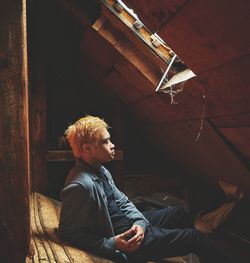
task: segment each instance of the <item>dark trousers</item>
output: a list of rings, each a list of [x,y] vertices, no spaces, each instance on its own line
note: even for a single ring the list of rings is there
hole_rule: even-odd
[[[144,242],[139,250],[136,251],[127,255],[129,262],[137,262],[135,263],[144,262],[150,260],[158,260],[169,257],[178,256],[182,256],[191,253],[195,253],[202,262],[211,263],[231,263],[230,259],[228,259],[217,249],[208,236],[193,228],[189,214],[183,206],[175,206],[158,210],[148,211],[143,213],[145,217],[149,220],[150,224],[147,228],[145,235]]]

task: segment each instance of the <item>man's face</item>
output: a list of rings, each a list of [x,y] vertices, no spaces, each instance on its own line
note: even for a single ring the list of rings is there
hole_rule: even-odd
[[[110,135],[107,129],[103,129],[99,131],[98,132],[95,137],[96,137],[96,140],[92,143],[91,144],[91,152],[92,158],[96,163],[100,162],[101,163],[113,160],[115,155],[115,145],[111,142],[110,137]]]

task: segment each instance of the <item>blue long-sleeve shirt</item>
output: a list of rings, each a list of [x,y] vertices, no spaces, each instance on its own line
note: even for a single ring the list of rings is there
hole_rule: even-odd
[[[114,232],[107,206],[108,204],[106,196],[103,187],[103,182],[100,178],[95,170],[81,160],[77,160],[68,177],[64,188],[61,193],[62,206],[60,216],[58,234],[62,239],[76,246],[88,249],[95,251],[101,255],[112,256],[116,250],[114,236]],[[115,200],[119,208],[128,219],[131,225],[136,224],[141,226],[145,229],[148,224],[148,222],[142,214],[115,185],[111,175],[107,169],[102,166],[101,168],[107,177],[112,188]]]

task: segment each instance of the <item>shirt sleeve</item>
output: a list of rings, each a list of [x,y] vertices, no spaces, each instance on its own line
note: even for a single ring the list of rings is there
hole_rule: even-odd
[[[147,226],[147,222],[144,220],[138,220],[134,222],[133,225],[137,225],[141,226],[144,230],[145,231]]]
[[[148,220],[144,217],[144,216],[135,206],[128,198],[125,194],[120,191],[115,185],[113,180],[110,174],[109,175],[109,179],[110,179],[113,186],[114,194],[117,204],[119,207],[127,217],[132,225],[136,223],[144,228],[144,231],[149,224]]]
[[[91,195],[91,191],[85,188],[81,185],[75,183],[69,185],[62,190],[61,194],[62,206],[60,216],[58,234],[61,238],[70,243],[76,246],[92,250],[97,252],[101,255],[112,255],[115,251],[115,242],[114,237],[105,237],[98,233],[98,229],[96,232],[92,230],[94,228],[93,221],[95,217],[96,213],[97,205],[95,200]]]

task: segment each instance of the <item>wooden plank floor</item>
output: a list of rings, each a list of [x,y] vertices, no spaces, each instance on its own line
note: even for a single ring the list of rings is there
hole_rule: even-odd
[[[31,227],[32,231],[31,238],[31,256],[26,258],[26,263],[41,263],[39,262],[61,263],[111,263],[111,261],[99,257],[88,252],[83,251],[61,242],[57,237],[55,233],[58,223],[58,218],[60,207],[60,203],[45,196],[38,193],[33,193],[32,197],[31,206]]]
[[[112,261],[102,258],[85,251],[78,249],[67,244],[61,242],[55,234],[55,230],[58,226],[58,222],[59,214],[61,203],[55,200],[38,193],[33,193],[31,200],[31,255],[27,258],[25,263],[47,263],[45,262],[54,263],[112,263]],[[192,257],[189,255],[185,257],[180,257],[168,258],[159,262],[172,263],[198,263],[197,258]],[[147,263],[153,263],[152,261]]]

